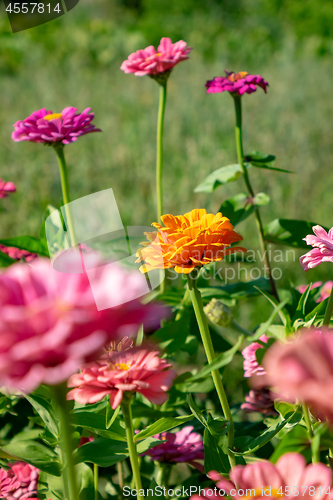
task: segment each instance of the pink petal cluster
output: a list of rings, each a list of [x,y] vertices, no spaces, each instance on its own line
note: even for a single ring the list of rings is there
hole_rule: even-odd
[[[245,402],[241,404],[241,409],[248,413],[258,412],[265,416],[276,416],[277,414],[274,405],[274,400],[271,391],[267,388],[262,388],[260,389],[252,389],[245,397]]]
[[[24,250],[14,247],[7,247],[1,244],[0,245],[0,251],[6,254],[11,258],[15,260],[19,260],[24,259],[24,261],[29,262],[33,260],[39,256],[30,252],[26,250]]]
[[[32,465],[22,462],[15,462],[8,470],[0,469],[0,498],[3,498],[7,500],[28,500],[37,495],[37,487],[39,475],[39,470]]]
[[[300,257],[300,263],[304,271],[314,268],[320,264],[324,262],[333,262],[333,228],[330,229],[328,234],[321,226],[317,225],[312,227],[312,229],[315,235],[307,235],[304,239],[307,245],[314,247],[314,248],[304,255]]]
[[[266,384],[274,389],[281,398],[293,401],[297,400],[310,406],[312,411],[322,419],[326,418],[333,424],[333,337],[331,330],[322,328],[320,332],[316,330],[303,330],[301,334],[284,344],[277,342],[268,350],[263,360],[263,365],[267,373],[264,378]]]
[[[159,352],[149,347],[141,346],[122,351],[111,351],[101,359],[86,366],[81,373],[71,376],[68,382],[68,387],[75,387],[68,394],[68,399],[73,399],[81,404],[94,403],[103,399],[106,395],[110,395],[111,408],[116,409],[122,401],[124,392],[138,392],[155,404],[162,405],[168,398],[167,392],[171,387],[176,374],[173,370],[168,369],[173,366],[159,356]]]
[[[244,367],[244,377],[250,377],[254,375],[264,375],[265,371],[263,367],[258,363],[256,356],[256,351],[260,348],[264,347],[256,341],[248,346],[244,350],[243,348],[242,354],[244,358],[243,369]],[[264,333],[259,339],[261,342],[267,343],[268,339]]]
[[[231,497],[237,500],[245,499],[250,500],[269,498],[274,499],[288,497],[299,497],[309,500],[313,498],[317,500],[323,500],[331,497],[330,492],[330,488],[332,484],[332,472],[330,468],[321,463],[306,465],[305,458],[300,454],[291,452],[281,456],[275,465],[266,460],[259,461],[245,465],[238,465],[233,468],[230,473],[230,481],[215,471],[211,471],[208,475],[209,478],[217,482],[217,487]],[[215,495],[208,494],[214,490],[207,490],[205,497],[193,495],[190,500],[199,500],[203,498],[208,498],[215,500],[222,498],[221,491]],[[315,488],[310,490],[311,486]]]
[[[324,284],[320,281],[316,282],[315,282],[311,285],[310,290],[321,287],[320,294],[316,300],[317,304],[321,302],[330,296],[333,285],[333,281],[328,281]],[[296,289],[302,294],[303,294],[307,288],[309,286],[307,285],[301,285]]]
[[[144,454],[150,456],[155,461],[171,463],[187,462],[194,466],[203,472],[203,466],[196,460],[204,460],[204,445],[201,435],[193,431],[193,426],[187,426],[175,433],[169,432],[164,432],[154,436],[156,439],[164,441],[163,444],[158,445],[146,451]]]
[[[126,73],[133,73],[137,76],[152,75],[156,75],[170,70],[180,62],[189,58],[189,54],[191,50],[183,40],[173,43],[170,38],[162,38],[157,50],[153,46],[149,46],[142,50],[139,50],[129,55],[128,59],[123,62],[120,68],[122,70]]]
[[[0,177],[0,198],[4,198],[8,196],[8,194],[16,191],[16,187],[13,182],[9,182],[3,181]]]
[[[61,273],[54,270],[48,259],[40,258],[32,264],[18,263],[7,268],[0,276],[0,384],[12,388],[16,388],[28,393],[43,383],[53,385],[65,381],[85,363],[97,358],[101,355],[103,346],[115,339],[121,339],[124,334],[136,334],[141,323],[156,324],[165,313],[165,308],[153,304],[143,305],[137,300],[130,299],[137,296],[138,287],[143,286],[140,278],[115,266],[101,266],[91,270],[88,278],[86,273]],[[91,282],[96,295],[107,296],[110,304],[114,303],[118,304],[119,294],[124,294],[128,302],[101,311],[97,309],[92,291]]]
[[[251,75],[244,71],[237,73],[225,71],[227,76],[216,77],[212,80],[206,82],[207,93],[220,93],[226,91],[236,95],[242,95],[245,93],[251,94],[257,90],[257,87],[261,87],[266,94],[266,89],[269,83],[263,79],[260,75]]]
[[[76,141],[78,137],[93,132],[97,132],[102,131],[91,124],[94,117],[94,113],[90,113],[91,108],[87,108],[81,113],[77,113],[77,108],[67,107],[60,113],[54,113],[44,108],[34,112],[28,117],[23,120],[19,120],[14,125],[14,131],[12,134],[12,139],[17,142],[22,141],[29,141],[39,143],[58,144],[56,143],[68,144]]]

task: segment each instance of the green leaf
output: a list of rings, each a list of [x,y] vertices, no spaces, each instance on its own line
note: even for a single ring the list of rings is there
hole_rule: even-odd
[[[160,433],[181,425],[193,419],[193,415],[187,415],[189,416],[169,417],[162,418],[147,427],[136,435],[134,439],[136,442],[146,438]]]
[[[306,221],[289,219],[276,219],[268,223],[264,228],[264,237],[267,242],[309,250],[309,247],[303,239],[309,234],[313,234],[312,227],[318,224]],[[327,231],[329,229],[323,228]]]
[[[226,217],[230,219],[231,223],[235,226],[244,220],[248,217],[255,211],[258,206],[267,205],[270,201],[269,196],[263,193],[259,193],[252,199],[244,193],[240,193],[229,199],[223,202],[219,209],[220,212]]]
[[[77,480],[79,491],[79,500],[86,500],[94,498],[94,481],[93,472],[91,468],[87,465],[83,463],[81,463],[75,466]]]
[[[254,336],[247,337],[247,340],[251,340],[251,341],[259,339],[261,335],[265,334],[268,331],[272,324],[276,316],[284,307],[288,301],[288,299],[283,300],[278,306],[274,306],[275,308],[271,314],[267,321],[261,324],[260,325],[256,332]]]
[[[30,403],[42,419],[48,429],[55,437],[59,437],[59,429],[58,422],[56,418],[52,407],[50,402],[39,396],[33,393],[29,395],[23,395]]]
[[[179,391],[185,393],[207,393],[211,392],[214,388],[214,384],[211,377],[207,377],[206,379],[201,379],[195,382],[191,382],[187,383],[187,379],[190,379],[193,375],[189,372],[187,372],[182,374],[174,380],[174,387]]]
[[[127,443],[104,438],[98,438],[78,448],[74,455],[75,463],[87,462],[94,463],[101,467],[109,467],[126,458],[128,455]]]
[[[60,476],[60,467],[57,455],[49,448],[35,441],[26,440],[24,441],[13,441],[6,445],[1,447],[1,450],[18,458],[28,463],[49,474],[56,476]]]
[[[39,475],[38,484],[38,497],[42,500],[59,500],[59,499],[63,500],[63,482],[62,478],[50,475],[45,472],[41,471]]]
[[[162,349],[170,355],[171,355],[178,351],[186,342],[187,336],[190,332],[191,314],[186,314],[176,321],[169,322],[164,326],[155,332],[150,338],[154,342],[159,343]]]
[[[106,429],[106,419],[105,415],[88,412],[80,412],[75,414],[74,424],[83,428],[91,432],[112,440],[122,441],[126,441],[126,434],[124,428],[120,426],[119,421],[115,420],[109,429]]]
[[[11,258],[6,254],[1,251],[0,252],[0,268],[4,268],[9,266],[17,262],[16,260]]]
[[[288,170],[282,169],[277,168],[272,165],[274,165],[275,157],[274,155],[266,154],[261,152],[255,151],[253,151],[244,157],[244,161],[248,162],[254,167],[267,169],[288,173],[295,173]]]
[[[230,465],[227,453],[227,436],[225,435],[219,438],[211,434],[211,433],[207,427],[204,431],[204,469],[206,474],[212,470],[216,470],[216,471],[221,473],[226,474],[230,471]]]
[[[281,441],[275,450],[270,458],[270,460],[274,463],[284,454],[289,452],[293,452],[302,453],[307,449],[307,457],[311,460],[311,453],[309,440],[306,428],[302,426],[298,425],[289,432]]]
[[[205,192],[209,193],[214,191],[218,187],[229,182],[235,181],[239,179],[242,175],[242,170],[240,164],[233,164],[218,169],[213,172],[206,177],[205,180],[194,189],[194,192]]]
[[[118,406],[116,410],[112,410],[110,403],[106,408],[106,429],[108,429],[111,427],[118,415],[120,410],[120,405]]]
[[[32,253],[35,253],[39,255],[49,257],[48,249],[46,241],[29,236],[21,236],[7,239],[1,239],[0,244],[10,247],[13,247],[28,251]]]
[[[270,292],[271,288],[270,289],[270,284],[268,279],[262,277],[258,279],[252,281],[244,282],[239,282],[234,284],[226,285],[220,288],[229,294],[231,298],[235,298],[236,300],[258,295],[263,291]]]
[[[137,444],[137,451],[139,454],[143,453],[149,449],[157,445],[164,443],[164,441],[151,437],[149,437],[141,441]]]
[[[193,414],[201,423],[204,427],[208,427],[207,421],[206,420],[202,413],[194,401],[192,395],[190,394],[188,394],[187,401],[188,399],[188,404]]]

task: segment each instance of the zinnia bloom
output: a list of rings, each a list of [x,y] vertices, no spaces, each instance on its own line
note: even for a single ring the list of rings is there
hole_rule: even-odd
[[[217,486],[232,498],[239,500],[243,499],[252,500],[268,498],[283,498],[286,496],[298,496],[306,500],[310,500],[315,497],[318,500],[323,500],[330,497],[330,488],[332,484],[332,472],[330,468],[321,463],[306,465],[305,459],[301,454],[290,452],[280,457],[276,464],[263,460],[245,465],[238,465],[233,468],[230,473],[230,482],[216,471],[211,471],[208,475],[209,478],[217,482]],[[210,498],[216,500],[223,495],[207,495],[204,497],[197,495],[192,496],[190,500],[197,500],[204,498]],[[243,491],[243,495],[238,493]]]
[[[256,355],[256,351],[261,348],[263,348],[263,346],[257,342],[255,342],[243,349],[242,354],[244,358],[243,369],[244,367],[244,377],[250,377],[254,375],[264,375],[265,371],[263,367],[258,363]],[[267,344],[268,339],[264,333],[259,339],[259,340]]]
[[[256,412],[263,414],[265,416],[276,416],[277,412],[274,406],[274,400],[270,390],[266,388],[260,389],[254,389],[249,392],[245,397],[245,402],[241,404],[241,409],[247,413],[251,413]]]
[[[189,274],[195,267],[201,267],[211,262],[221,261],[227,255],[240,251],[247,251],[241,247],[230,247],[231,244],[244,239],[234,231],[232,225],[227,217],[223,217],[222,213],[208,214],[205,209],[195,209],[183,215],[176,216],[170,215],[165,215],[161,217],[164,227],[156,222],[151,225],[159,231],[145,234],[149,242],[141,243],[146,247],[137,251],[138,262],[144,260],[146,263],[140,267],[141,272],[146,272],[155,269],[163,269],[174,268],[177,273]]]
[[[154,436],[156,439],[164,441],[163,444],[158,445],[144,452],[144,455],[150,456],[153,460],[165,463],[175,463],[186,462],[197,468],[202,472],[204,471],[202,464],[196,462],[199,460],[204,460],[204,445],[201,435],[193,431],[193,426],[187,426],[175,433],[169,432],[164,432]]]
[[[37,495],[37,487],[39,475],[39,470],[32,465],[22,462],[17,462],[10,466],[8,470],[0,469],[0,497],[9,500],[29,500]]]
[[[321,287],[320,294],[316,301],[318,303],[322,302],[324,300],[329,297],[333,286],[333,281],[328,281],[324,284],[320,281],[316,282],[315,282],[311,285],[310,290],[315,289]],[[309,285],[301,285],[297,287],[297,290],[302,294],[304,293],[308,286]]]
[[[263,360],[263,366],[267,373],[264,378],[265,382],[277,392],[280,398],[293,401],[297,400],[310,406],[312,411],[322,419],[326,418],[333,424],[333,336],[330,329],[321,329],[321,333],[315,330],[303,330],[300,335],[283,344],[276,342],[267,352]]]
[[[16,186],[11,182],[7,182],[3,181],[0,177],[0,198],[4,198],[8,196],[9,193],[17,191],[16,190]]]
[[[321,226],[317,225],[312,227],[312,229],[315,235],[307,235],[304,239],[308,245],[310,245],[315,248],[304,255],[300,257],[300,263],[304,271],[314,268],[320,264],[324,262],[333,262],[333,228],[330,229],[328,234]]]
[[[236,95],[242,95],[245,93],[251,94],[257,90],[257,87],[261,87],[266,94],[266,87],[268,86],[268,82],[263,79],[260,75],[251,75],[244,71],[237,73],[225,71],[227,76],[216,77],[212,80],[206,82],[207,93],[220,93],[226,91]]]
[[[187,43],[181,40],[173,44],[170,38],[162,38],[158,47],[157,52],[153,46],[149,46],[142,50],[139,50],[129,55],[128,59],[123,62],[120,68],[122,70],[126,73],[133,73],[137,76],[141,76],[148,75],[153,76],[170,70],[180,62],[189,58],[189,54],[192,49],[187,47]]]
[[[118,352],[111,351],[101,359],[86,366],[81,373],[71,376],[68,382],[68,387],[76,387],[68,393],[68,399],[73,399],[81,404],[94,403],[103,399],[106,395],[110,395],[111,408],[116,409],[122,401],[124,392],[138,392],[155,404],[162,405],[168,398],[167,392],[171,387],[176,374],[173,370],[168,369],[173,366],[159,356],[159,352],[147,347],[141,346]]]
[[[102,131],[91,124],[94,117],[94,113],[90,113],[91,108],[87,108],[81,113],[77,113],[77,108],[67,107],[60,113],[54,113],[44,108],[34,112],[28,117],[23,120],[17,121],[14,125],[15,130],[12,134],[12,139],[17,142],[22,141],[29,141],[39,143],[45,143],[53,145],[57,144],[68,144],[76,141],[78,137],[93,132],[97,132]]]
[[[33,260],[39,256],[30,252],[26,250],[24,250],[14,247],[7,247],[1,244],[0,245],[0,251],[6,254],[11,258],[15,260],[19,260],[24,259],[24,261],[29,262]]]
[[[143,305],[137,300],[130,299],[137,296],[138,287],[143,286],[138,273],[128,273],[115,266],[101,266],[89,271],[89,280],[86,273],[61,273],[54,270],[48,259],[40,258],[31,265],[24,263],[17,263],[6,269],[0,276],[0,385],[16,388],[28,393],[43,383],[53,385],[64,381],[86,362],[100,356],[103,346],[115,339],[121,339],[124,334],[136,334],[141,323],[157,324],[166,310],[158,305]],[[103,294],[109,299],[110,308],[98,312],[92,290],[92,284],[95,296]],[[126,303],[112,307],[112,299],[118,304],[119,294],[126,295]]]

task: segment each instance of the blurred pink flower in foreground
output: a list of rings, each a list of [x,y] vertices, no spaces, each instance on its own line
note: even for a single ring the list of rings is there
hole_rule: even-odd
[[[193,426],[187,426],[175,433],[169,432],[164,432],[154,436],[156,439],[164,441],[164,443],[156,446],[144,452],[144,455],[148,455],[154,460],[161,462],[172,463],[186,462],[197,468],[202,472],[204,471],[202,464],[195,462],[198,460],[204,460],[204,446],[201,435],[193,431]]]
[[[237,73],[225,71],[227,76],[225,77],[216,77],[212,80],[206,82],[207,93],[220,93],[226,91],[234,94],[241,95],[245,93],[251,94],[257,90],[257,86],[261,87],[266,94],[266,87],[268,86],[268,82],[263,79],[260,75],[251,75],[244,71]]]
[[[68,387],[76,387],[68,393],[68,399],[73,399],[81,404],[94,403],[103,399],[106,395],[110,395],[111,408],[116,409],[122,401],[124,392],[138,392],[155,404],[162,405],[168,398],[167,392],[171,387],[176,374],[173,370],[168,369],[173,366],[159,356],[159,352],[147,347],[141,346],[118,352],[112,350],[100,360],[90,364],[84,368],[81,373],[71,376],[68,382]]]
[[[329,297],[333,286],[333,281],[328,281],[324,284],[320,281],[316,282],[315,282],[311,285],[310,290],[315,289],[321,287],[320,294],[316,301],[318,303],[322,302],[324,300]],[[301,285],[297,287],[297,290],[302,294],[304,293],[308,286],[309,285]]]
[[[27,262],[29,262],[33,260],[39,256],[30,252],[26,250],[24,250],[14,247],[7,247],[1,244],[0,245],[0,251],[6,254],[11,258],[15,260],[19,260],[23,259]]]
[[[153,46],[149,46],[142,50],[139,50],[129,55],[128,59],[123,62],[120,68],[122,70],[126,73],[133,73],[137,76],[154,75],[162,73],[171,69],[180,62],[189,58],[189,54],[192,49],[187,47],[187,43],[181,40],[173,44],[170,38],[162,38],[158,47],[157,52]]]
[[[304,255],[300,257],[300,263],[304,271],[308,271],[308,270],[313,268],[324,262],[333,262],[333,228],[330,229],[328,234],[321,226],[317,225],[312,227],[312,229],[315,235],[307,235],[304,239],[308,245],[310,245],[315,248]]]
[[[322,419],[326,418],[333,424],[333,336],[330,329],[325,328],[320,331],[312,330],[303,330],[300,335],[283,344],[276,342],[267,352],[263,360],[263,365],[267,373],[264,377],[265,384],[273,388],[281,399],[293,401],[297,400],[310,406],[312,411]]]
[[[39,475],[39,470],[32,465],[22,462],[15,462],[8,470],[0,469],[0,498],[4,498],[7,500],[29,500],[37,495],[37,487]]]
[[[245,402],[241,404],[241,409],[248,413],[258,412],[266,416],[275,416],[278,414],[274,406],[274,400],[272,394],[270,390],[266,388],[260,389],[252,389],[245,397]]]
[[[165,312],[165,308],[153,304],[143,305],[137,300],[130,299],[137,296],[138,289],[144,285],[136,273],[127,273],[118,267],[101,266],[89,271],[95,295],[102,294],[107,297],[110,304],[115,300],[118,305],[119,293],[124,294],[128,302],[101,311],[97,309],[89,280],[86,273],[72,273],[61,273],[54,270],[49,260],[40,258],[31,265],[23,263],[17,263],[6,269],[0,276],[0,384],[29,393],[43,383],[53,385],[61,383],[78,370],[83,364],[100,356],[103,346],[112,340],[119,339],[125,334],[136,334],[141,323],[157,323]]]
[[[12,134],[12,139],[17,142],[22,141],[29,141],[39,143],[57,144],[56,143],[68,144],[76,141],[78,137],[93,132],[100,132],[101,130],[97,128],[91,123],[94,117],[94,113],[90,113],[91,108],[87,108],[81,113],[77,113],[77,108],[67,107],[60,113],[54,113],[44,108],[34,112],[28,117],[23,120],[19,120],[14,125],[14,131]]]
[[[244,367],[244,377],[250,377],[254,375],[264,375],[265,371],[263,367],[257,362],[256,351],[260,348],[264,348],[259,342],[255,342],[247,346],[244,350],[243,348],[242,354],[244,358],[243,369]],[[259,340],[267,344],[268,339],[264,333],[263,335],[259,337]]]
[[[332,471],[325,465],[321,463],[306,465],[305,459],[301,454],[290,452],[280,457],[276,464],[274,464],[266,460],[260,461],[245,465],[238,465],[233,468],[230,473],[230,482],[217,472],[211,471],[208,475],[209,478],[217,482],[217,487],[231,497],[237,500],[267,498],[275,499],[287,496],[304,498],[305,500],[330,498],[330,493],[325,493],[332,486]],[[207,493],[205,497],[197,495],[192,495],[191,500],[198,500],[202,498],[220,499],[222,495],[218,494],[208,495],[212,490],[207,489]],[[250,496],[245,496],[246,491],[250,491]],[[237,493],[243,491],[243,496]]]
[[[16,191],[16,186],[11,182],[7,182],[3,181],[0,177],[0,198],[4,198],[8,196],[8,194]]]

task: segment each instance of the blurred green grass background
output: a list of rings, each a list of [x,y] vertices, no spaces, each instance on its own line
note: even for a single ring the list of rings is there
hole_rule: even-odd
[[[290,175],[252,168],[251,177],[256,192],[266,192],[271,198],[271,204],[261,210],[264,224],[277,217],[309,220],[332,227],[333,155],[332,135],[333,27],[333,5],[331,0],[209,0],[204,2],[196,0],[81,0],[78,6],[65,16],[44,25],[12,35],[3,4],[0,9],[0,177],[16,183],[17,193],[2,202],[0,238],[27,234],[38,236],[44,210],[49,203],[57,206],[61,205],[61,192],[56,157],[51,149],[37,144],[15,143],[11,140],[12,124],[43,106],[57,113],[67,106],[76,106],[80,111],[90,106],[95,114],[94,122],[104,133],[85,136],[66,148],[72,199],[110,187],[114,190],[124,225],[148,225],[155,220],[155,144],[158,97],[158,85],[149,78],[126,75],[118,68],[129,53],[151,44],[157,45],[162,36],[170,36],[174,42],[183,38],[193,49],[190,59],[175,68],[169,80],[165,128],[164,193],[165,212],[179,214],[200,206],[216,212],[223,200],[246,189],[242,180],[217,189],[213,194],[194,194],[193,189],[213,170],[236,161],[234,138],[234,113],[232,99],[228,94],[206,95],[204,85],[207,79],[223,74],[224,69],[260,74],[269,82],[267,95],[260,90],[243,98],[244,136],[245,151],[260,150],[277,156],[276,166],[294,171]],[[325,265],[305,276],[297,262],[286,264],[285,281],[294,280],[299,283],[317,279],[329,279],[330,269]],[[239,226],[246,248],[259,247],[252,217]]]

